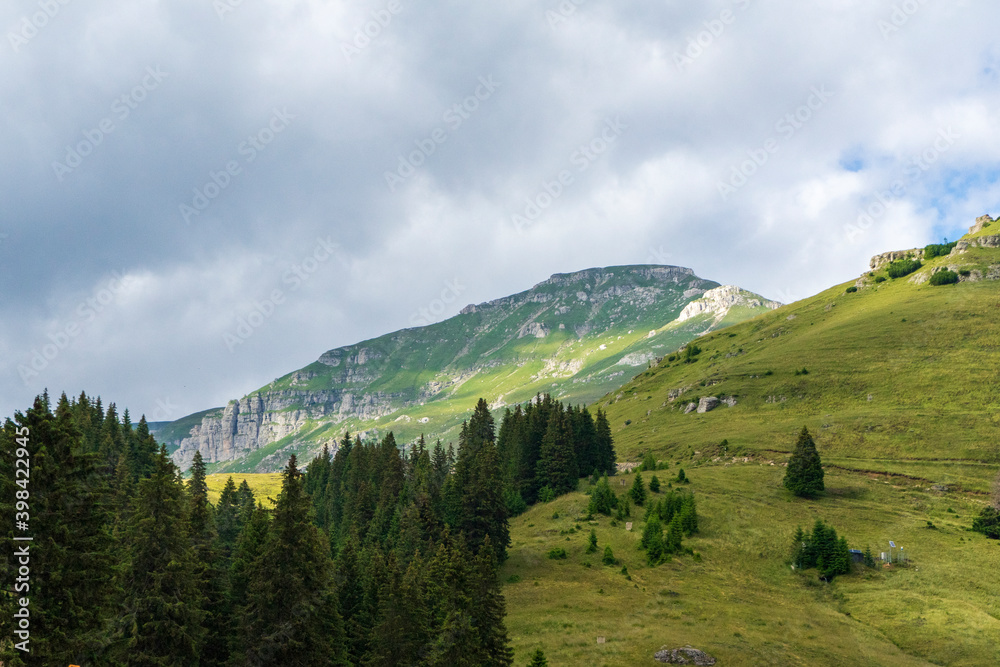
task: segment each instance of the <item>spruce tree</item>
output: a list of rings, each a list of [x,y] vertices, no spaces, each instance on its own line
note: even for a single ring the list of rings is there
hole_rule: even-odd
[[[784,479],[784,486],[795,495],[803,497],[808,497],[816,495],[824,490],[824,474],[821,461],[815,445],[806,427],[803,427],[788,465]]]
[[[270,528],[261,553],[250,568],[245,614],[241,628],[244,658],[252,664],[256,661],[268,665],[346,665],[342,625],[332,584],[332,569],[327,542],[310,519],[311,500],[302,487],[302,476],[293,454],[283,474],[282,489],[277,499]]]
[[[666,535],[664,542],[664,552],[668,554],[680,553],[682,546],[682,541],[684,530],[681,521],[681,514],[677,512],[671,520],[667,528]]]
[[[215,514],[215,524],[223,559],[228,564],[231,560],[233,550],[241,528],[239,517],[239,500],[234,479],[230,476],[222,490]]]
[[[543,651],[539,647],[532,656],[531,662],[528,665],[528,667],[547,667],[548,663],[546,659]]]
[[[102,631],[111,600],[112,547],[109,531],[109,490],[96,455],[86,451],[69,401],[63,393],[53,416],[48,401],[39,396],[27,414],[18,413],[0,432],[3,465],[5,538],[3,563],[12,569],[5,581],[14,598],[27,597],[30,601],[30,655],[40,664],[55,664],[68,659],[84,662],[92,660],[104,640]],[[15,582],[16,565],[21,559],[14,556],[14,547],[28,550],[31,570],[30,581]],[[9,538],[24,534],[21,529],[13,532],[15,519],[27,521],[33,541],[15,542]],[[0,657],[9,665],[21,664],[19,650]],[[29,470],[12,465],[15,458],[30,458]],[[10,630],[7,638],[21,641]]]
[[[469,581],[469,568],[472,558],[461,536],[454,537],[446,531],[435,553],[429,560],[426,579],[427,585],[428,615],[431,629],[431,641],[428,649],[427,662],[435,665],[476,666],[480,649],[471,611],[474,602]]]
[[[602,559],[602,563],[607,566],[614,565],[617,563],[612,549],[608,544],[604,550]]]
[[[377,609],[372,607],[372,600],[366,598],[365,584],[366,574],[362,559],[364,555],[359,553],[358,544],[360,540],[355,533],[346,539],[336,561],[335,579],[339,610],[343,621],[347,658],[351,664],[363,664],[369,651],[369,645],[372,638],[372,628],[376,622]]]
[[[647,495],[645,486],[642,477],[641,472],[637,472],[635,476],[633,484],[629,492],[629,495],[635,505],[640,506],[644,505]]]
[[[200,662],[206,666],[223,665],[228,657],[228,638],[232,631],[229,625],[230,612],[226,592],[228,577],[220,554],[213,510],[209,502],[206,478],[206,467],[200,451],[195,452],[191,469],[191,478],[188,483],[189,519],[189,528],[196,561],[196,578],[202,597],[202,608],[205,619],[204,627],[206,631]]]
[[[654,566],[660,563],[665,553],[663,538],[663,528],[658,516],[653,515],[647,522],[639,545],[646,550],[649,564]]]
[[[269,530],[270,522],[268,513],[261,505],[256,505],[249,512],[237,538],[229,571],[230,584],[228,593],[230,609],[234,610],[234,622],[244,616],[247,602],[251,571],[254,565],[261,556]],[[242,639],[234,626],[230,638],[231,649],[235,649],[242,644]]]
[[[588,507],[588,512],[592,514],[599,513],[610,516],[612,512],[618,505],[618,499],[608,482],[607,477],[603,477],[597,484],[592,492]]]
[[[478,656],[475,664],[486,666],[507,667],[513,663],[513,652],[509,645],[509,638],[504,621],[505,613],[505,601],[498,578],[495,553],[488,536],[471,566],[469,574],[469,586],[474,604],[472,608],[472,619],[477,638]]]
[[[450,525],[464,534],[470,548],[478,550],[488,537],[497,560],[501,564],[507,557],[506,550],[510,543],[508,511],[501,481],[500,464],[493,433],[493,421],[485,401],[480,398],[472,419],[467,425],[463,424],[458,458],[453,475],[449,479],[451,500]]]
[[[540,486],[549,486],[557,496],[575,490],[578,483],[579,473],[572,441],[572,436],[567,419],[558,405],[550,417],[541,444],[539,459],[537,465],[536,478]]]
[[[598,410],[595,422],[595,426],[596,434],[595,439],[596,443],[595,447],[596,467],[605,474],[612,475],[616,473],[616,456],[611,429],[605,412]]]
[[[121,577],[124,594],[123,614],[119,619],[119,639],[116,643],[117,664],[172,666],[197,665],[202,649],[204,615],[196,577],[197,565],[188,530],[188,514],[185,492],[165,449],[161,446],[150,477],[139,482],[133,512],[126,532],[124,550],[128,562]]]
[[[392,553],[387,568],[387,577],[378,596],[380,605],[377,624],[373,629],[372,636],[378,639],[372,645],[372,653],[365,664],[374,667],[390,667],[401,664],[410,665],[420,664],[429,639],[426,614],[426,605],[421,584],[421,562],[415,561],[404,572],[400,570],[400,564]]]

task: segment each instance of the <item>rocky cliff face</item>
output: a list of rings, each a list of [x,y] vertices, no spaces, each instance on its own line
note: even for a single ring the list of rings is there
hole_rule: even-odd
[[[455,427],[474,400],[470,393],[483,396],[496,407],[525,400],[537,391],[550,391],[565,400],[593,400],[633,375],[652,359],[687,342],[705,329],[703,321],[659,335],[655,332],[686,312],[685,319],[704,312],[721,318],[735,305],[772,308],[779,304],[695,276],[691,269],[668,266],[628,266],[591,269],[553,276],[530,289],[508,297],[465,307],[458,316],[427,326],[408,329],[323,353],[317,361],[217,410],[207,413],[191,428],[179,425],[168,432],[185,434],[168,442],[176,463],[186,469],[198,450],[207,462],[238,462],[265,446],[281,442],[277,447],[336,445],[336,437],[348,428],[353,432],[381,428],[439,435]],[[257,471],[270,464],[258,461],[265,454],[278,459],[274,447],[254,458]]]
[[[917,248],[908,250],[892,251],[873,256],[870,261],[870,270],[875,272],[891,262],[903,259],[920,259],[923,255],[923,248]]]
[[[196,451],[200,451],[206,462],[219,462],[236,460],[264,446],[301,431],[311,421],[324,421],[338,423],[349,417],[372,419],[386,415],[394,411],[392,395],[379,392],[359,395],[341,391],[285,391],[256,393],[231,402],[219,412],[205,416],[178,445],[173,455],[174,462],[183,469],[189,467]]]
[[[743,306],[753,308],[762,308],[775,309],[781,306],[780,303],[763,299],[757,295],[746,291],[736,286],[726,285],[706,291],[701,297],[689,303],[682,311],[676,320],[682,322],[701,314],[707,314],[714,315],[717,320],[723,319],[733,306]]]

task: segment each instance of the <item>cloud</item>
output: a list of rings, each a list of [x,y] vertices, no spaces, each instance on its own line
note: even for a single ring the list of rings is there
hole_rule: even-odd
[[[160,411],[165,400],[180,414],[224,403],[318,357],[324,350],[457,312],[464,305],[524,290],[554,272],[667,258],[709,279],[740,285],[775,298],[803,297],[859,274],[873,253],[955,237],[977,214],[1000,212],[1000,95],[997,88],[1000,54],[991,39],[999,10],[971,3],[877,2],[762,3],[744,0],[672,7],[590,0],[486,6],[455,2],[413,4],[407,0],[210,3],[107,0],[101,3],[69,2],[40,20],[38,2],[1,7],[0,110],[0,191],[6,208],[0,223],[0,409],[24,408],[39,389],[99,392],[138,413]],[[117,273],[130,284],[35,376],[24,382],[17,369],[79,318],[78,306],[106,290]],[[323,262],[315,258],[321,239],[337,248]],[[288,278],[311,259],[317,264],[296,284]],[[242,318],[252,335],[237,336]]]

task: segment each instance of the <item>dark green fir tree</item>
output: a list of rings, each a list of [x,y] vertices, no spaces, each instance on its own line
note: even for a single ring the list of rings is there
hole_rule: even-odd
[[[115,642],[116,664],[170,666],[198,665],[204,639],[202,601],[196,576],[197,564],[188,529],[188,505],[183,486],[164,448],[162,447],[153,462],[151,477],[138,481],[136,502],[126,531],[124,549],[126,561],[121,583],[124,594],[119,634]]]
[[[805,426],[803,427],[788,465],[784,479],[784,486],[796,496],[809,497],[818,494],[824,490],[824,473],[821,461],[814,442]]]
[[[343,628],[333,587],[333,571],[328,542],[311,520],[312,501],[303,489],[302,476],[297,467],[296,458],[293,454],[283,474],[282,489],[277,499],[269,531],[260,554],[250,567],[245,609],[240,630],[242,642],[240,659],[250,664],[319,666],[347,664],[344,646]]]

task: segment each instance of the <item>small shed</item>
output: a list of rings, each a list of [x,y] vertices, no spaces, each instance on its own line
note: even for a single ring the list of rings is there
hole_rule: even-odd
[[[864,556],[862,551],[857,549],[850,549],[849,552],[853,563],[860,563],[864,561]]]

